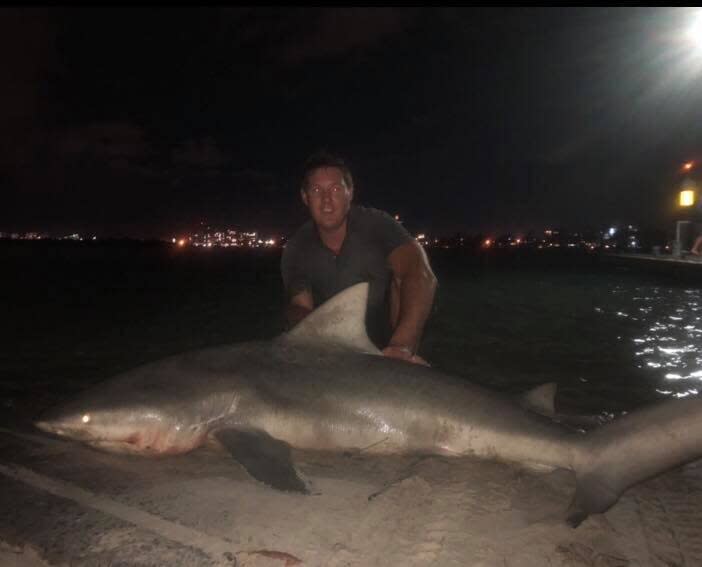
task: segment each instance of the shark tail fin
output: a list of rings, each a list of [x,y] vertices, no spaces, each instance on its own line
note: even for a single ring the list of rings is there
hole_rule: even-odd
[[[591,514],[606,512],[628,488],[671,469],[702,457],[702,395],[679,400],[669,400],[633,412],[590,432],[578,445],[573,465],[576,475],[576,492],[567,514],[567,522],[575,527]]]

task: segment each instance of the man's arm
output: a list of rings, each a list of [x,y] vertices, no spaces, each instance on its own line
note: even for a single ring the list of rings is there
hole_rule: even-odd
[[[288,329],[292,328],[311,312],[314,308],[314,303],[312,295],[309,290],[303,290],[292,296],[286,307],[285,312]]]
[[[419,362],[423,362],[420,358],[415,356],[426,321],[431,311],[437,282],[424,250],[415,240],[394,248],[388,258],[393,273],[392,292],[394,296],[391,306],[394,330],[389,345],[382,351],[385,355]]]

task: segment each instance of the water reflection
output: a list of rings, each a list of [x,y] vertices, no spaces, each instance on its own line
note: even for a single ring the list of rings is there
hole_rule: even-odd
[[[660,393],[676,397],[682,397],[697,394],[702,378],[702,349],[699,344],[702,333],[701,311],[702,291],[695,289],[679,289],[655,287],[639,287],[617,286],[612,291],[613,305],[609,308],[597,307],[595,312],[616,317],[625,317],[640,323],[631,326],[631,351],[637,367],[653,374],[653,381],[660,386],[655,389]],[[630,310],[625,307],[628,297]]]

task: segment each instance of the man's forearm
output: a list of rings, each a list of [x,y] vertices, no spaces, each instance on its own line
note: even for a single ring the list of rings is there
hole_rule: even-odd
[[[425,324],[431,311],[437,282],[436,278],[430,269],[422,268],[402,279],[399,283],[399,311],[396,326],[389,344],[395,346],[407,347],[414,353],[418,348]]]

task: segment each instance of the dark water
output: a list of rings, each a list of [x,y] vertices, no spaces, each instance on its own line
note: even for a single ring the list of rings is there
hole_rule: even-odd
[[[446,251],[431,254],[440,283],[435,310],[427,327],[421,352],[436,367],[510,394],[550,380],[559,383],[558,401],[565,410],[592,413],[619,412],[661,397],[696,394],[702,375],[702,295],[698,282],[619,270],[584,256],[538,258],[525,256],[502,258],[468,256]],[[3,422],[28,418],[55,400],[94,382],[149,360],[198,347],[272,337],[282,330],[282,290],[276,253],[244,254],[221,250],[180,251],[164,246],[17,243],[0,245],[0,393],[3,405]]]

